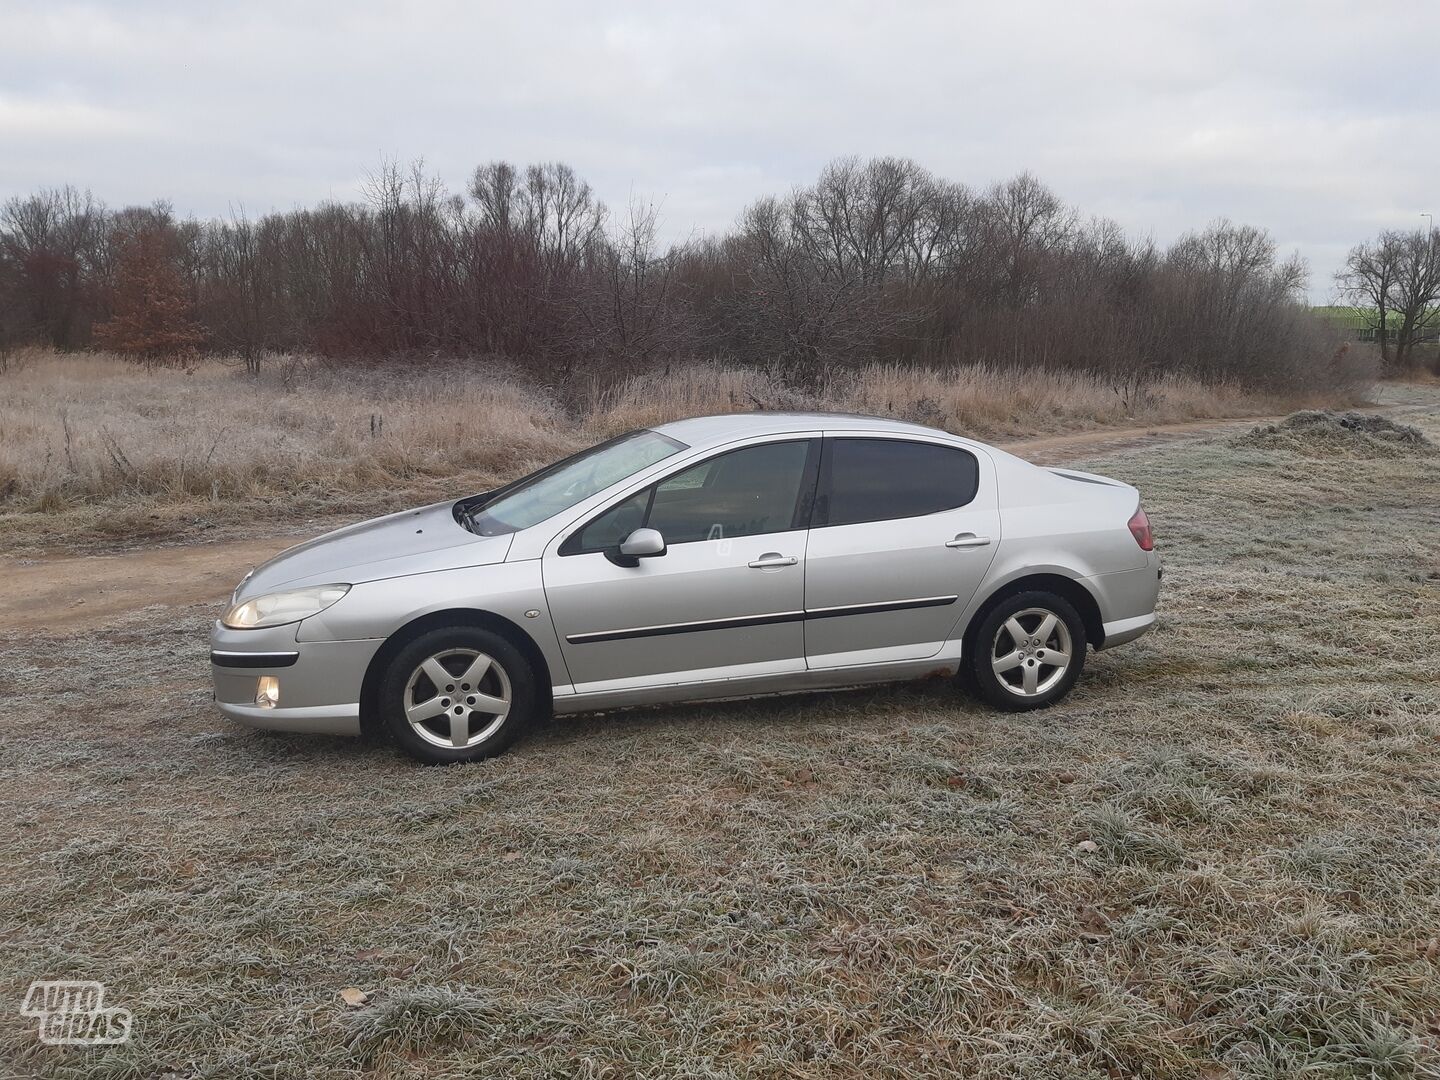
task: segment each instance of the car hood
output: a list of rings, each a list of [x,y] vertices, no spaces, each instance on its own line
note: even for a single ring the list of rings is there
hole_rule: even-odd
[[[236,591],[236,599],[241,600],[281,588],[333,583],[355,584],[394,576],[502,562],[509,550],[511,535],[480,537],[468,531],[455,520],[451,502],[443,502],[357,523],[289,548],[253,570]]]

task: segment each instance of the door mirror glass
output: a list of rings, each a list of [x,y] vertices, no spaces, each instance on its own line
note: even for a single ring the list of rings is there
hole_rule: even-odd
[[[619,545],[614,554],[606,553],[610,560],[618,565],[632,567],[637,566],[640,558],[656,557],[666,555],[667,547],[665,539],[659,531],[648,528],[639,528],[630,533]]]

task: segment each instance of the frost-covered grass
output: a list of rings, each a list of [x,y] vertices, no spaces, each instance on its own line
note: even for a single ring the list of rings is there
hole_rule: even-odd
[[[1433,1077],[1440,1015],[1440,458],[1325,455],[1219,441],[1106,458],[1087,467],[1140,484],[1166,559],[1163,623],[1149,638],[1095,658],[1069,701],[1038,716],[997,715],[938,684],[558,720],[491,764],[451,769],[418,768],[389,749],[231,729],[207,711],[206,610],[132,620],[80,638],[5,640],[0,678],[0,1004],[0,1073],[87,1077],[1087,1077]],[[37,978],[98,978],[137,1024],[130,1045],[101,1050],[43,1048],[17,1006]],[[352,986],[370,997],[351,1007],[337,993]],[[1410,415],[1435,440],[1436,418]]]

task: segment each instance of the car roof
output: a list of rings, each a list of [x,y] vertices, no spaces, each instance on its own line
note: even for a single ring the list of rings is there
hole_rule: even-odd
[[[766,412],[727,414],[683,419],[655,426],[654,430],[697,448],[754,436],[816,430],[833,431],[855,430],[934,435],[954,439],[959,437],[942,430],[908,422],[874,416],[816,412]]]

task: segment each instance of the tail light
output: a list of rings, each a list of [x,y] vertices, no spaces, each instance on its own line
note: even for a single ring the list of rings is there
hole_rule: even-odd
[[[1142,508],[1138,508],[1128,521],[1128,527],[1140,548],[1148,552],[1153,550],[1154,546],[1153,534],[1148,517]]]

